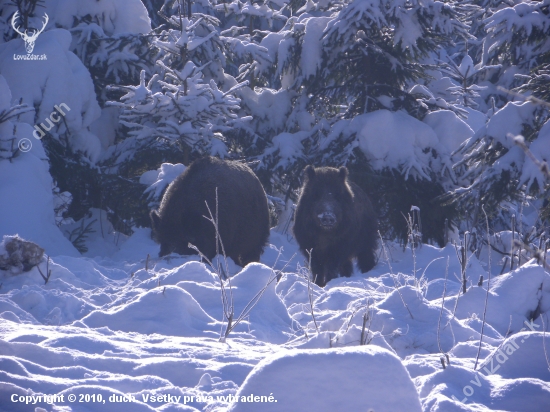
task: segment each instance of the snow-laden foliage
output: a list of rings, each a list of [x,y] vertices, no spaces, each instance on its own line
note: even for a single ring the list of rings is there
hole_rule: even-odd
[[[533,102],[510,102],[491,117],[485,126],[478,130],[474,136],[466,141],[461,150],[465,158],[455,166],[460,169],[464,168],[461,175],[466,186],[453,190],[449,197],[458,202],[460,209],[470,216],[472,225],[485,224],[481,206],[483,205],[490,217],[500,217],[499,224],[508,227],[510,215],[518,212],[516,208],[509,209],[510,205],[503,208],[504,204],[523,203],[527,192],[537,197],[546,186],[548,182],[539,165],[529,158],[517,140],[528,143],[532,154],[539,163],[550,160],[549,144],[549,136],[548,110]]]
[[[148,33],[151,29],[151,24],[145,8],[141,0],[81,0],[77,1],[69,0],[40,0],[36,6],[30,11],[28,5],[37,1],[19,0],[17,1],[3,1],[1,6],[2,14],[6,22],[12,18],[14,12],[19,10],[23,17],[27,14],[29,18],[29,26],[32,22],[32,27],[36,27],[32,20],[39,21],[45,12],[49,17],[49,26],[64,28],[68,30],[74,27],[75,22],[84,19],[97,25],[108,35],[116,35],[122,33]],[[30,28],[24,24],[25,29]]]
[[[550,50],[544,54],[540,56],[541,60],[541,64],[533,70],[531,74],[526,76],[522,76],[520,77],[527,82],[520,87],[521,92],[532,92],[534,97],[546,102],[550,101]]]
[[[224,157],[228,150],[221,133],[233,127],[233,122],[239,119],[235,113],[239,108],[239,99],[234,97],[231,90],[225,93],[219,90],[213,80],[204,85],[202,72],[190,60],[181,71],[172,70],[159,61],[159,65],[165,70],[164,78],[156,75],[146,83],[145,78],[145,71],[141,71],[140,86],[126,86],[127,94],[122,97],[120,105],[123,109],[121,117],[123,124],[129,128],[129,134],[144,146],[159,138],[168,144],[178,144],[182,151],[186,148],[190,150]],[[243,86],[238,84],[236,88]]]
[[[226,61],[223,51],[224,46],[217,30],[220,22],[215,17],[199,14],[195,14],[192,18],[173,16],[168,20],[173,29],[163,30],[151,44],[159,50],[158,59],[171,68],[181,70],[190,60],[196,65],[204,68],[208,79],[213,78],[218,82],[224,81],[223,71]]]
[[[494,109],[494,105],[500,108],[514,97],[504,92],[521,85],[522,81],[517,75],[528,75],[530,71],[543,63],[543,56],[550,51],[550,31],[548,1],[523,1],[516,0],[508,2],[501,2],[485,1],[480,5],[484,13],[481,27],[471,29],[477,38],[472,47],[472,55],[475,61],[479,61],[478,68],[483,69],[475,77],[475,82],[480,86],[487,88],[482,94],[482,100],[478,102],[483,110]]]
[[[106,87],[111,84],[120,84],[129,83],[138,78],[141,70],[148,70],[148,65],[154,58],[154,52],[149,49],[149,43],[146,37],[138,34],[124,33],[111,36],[107,35],[100,26],[94,23],[87,23],[81,22],[71,30],[76,46],[74,51],[86,65],[93,76],[96,93],[102,105],[107,99]]]
[[[407,101],[404,86],[425,76],[424,69],[418,61],[429,53],[437,51],[440,47],[450,44],[453,36],[462,34],[466,36],[466,26],[459,21],[450,3],[406,1],[385,2],[375,1],[353,1],[348,4],[333,18],[329,21],[322,37],[322,52],[320,72],[315,83],[315,91],[319,92],[315,97],[319,104],[343,104],[346,108],[346,115],[351,116],[382,108],[396,109],[401,108],[413,109]]]
[[[140,214],[137,210],[143,188],[137,182],[109,173],[109,169],[99,170],[102,159],[116,140],[119,113],[111,108],[101,108],[107,99],[106,85],[125,79],[128,83],[139,80],[139,72],[148,65],[141,59],[150,55],[146,39],[151,29],[146,10],[139,0],[117,1],[90,1],[54,0],[40,1],[32,11],[28,6],[32,1],[23,0],[16,2],[0,2],[0,28],[3,32],[0,48],[5,55],[0,71],[7,80],[12,92],[13,102],[26,104],[35,110],[19,116],[19,120],[42,128],[34,136],[41,137],[46,153],[41,157],[49,162],[51,175],[54,179],[53,188],[57,223],[83,219],[92,206],[106,209],[114,223],[128,219],[122,226],[128,231]],[[20,25],[27,24],[27,30],[32,30],[48,18],[49,23],[36,40],[34,51],[46,59],[32,61],[17,59],[15,55],[24,54],[23,41],[11,26],[16,11]],[[43,145],[30,135],[33,148]]]
[[[282,6],[287,2],[282,0],[272,1],[274,0],[246,1],[237,0],[229,2],[214,2],[214,9],[219,12],[224,14],[224,18],[234,20],[236,24],[247,27],[249,32],[252,33],[254,29],[262,29],[273,28],[275,21],[284,22],[288,19],[282,11]]]
[[[503,70],[516,65],[519,69],[528,70],[538,65],[538,56],[550,49],[550,27],[548,1],[524,1],[515,5],[507,7],[497,11],[491,16],[486,19],[486,29],[488,34],[484,39],[482,59],[483,64],[503,64]]]
[[[423,180],[433,186],[432,191],[443,193],[439,172],[421,166],[431,163],[426,153],[419,154],[426,159],[419,161],[417,153],[423,149],[435,158],[433,163],[446,164],[447,172],[453,160],[448,156],[443,160],[434,146],[426,145],[415,146],[416,140],[411,138],[400,153],[410,153],[409,157],[395,161],[399,154],[385,158],[357,143],[361,139],[354,128],[345,125],[368,112],[407,110],[400,118],[405,123],[420,119],[430,110],[450,107],[449,103],[427,106],[416,94],[408,93],[414,84],[428,75],[422,59],[452,43],[453,37],[467,36],[467,26],[459,20],[457,11],[449,4],[426,2],[355,2],[339,3],[328,7],[324,2],[308,2],[294,14],[278,32],[257,32],[261,39],[260,45],[266,48],[273,61],[272,65],[257,64],[258,74],[246,79],[260,83],[264,82],[271,89],[256,87],[253,91],[243,87],[239,92],[245,113],[254,116],[251,125],[263,139],[258,142],[260,151],[250,153],[259,161],[257,169],[267,186],[287,195],[299,185],[300,172],[305,164],[354,166],[362,155],[369,159],[378,158],[377,171],[389,171],[391,176],[396,172],[404,177]],[[272,88],[277,88],[277,113],[263,111],[259,104],[266,93],[275,94]],[[387,209],[397,209],[392,202]],[[399,124],[399,131],[406,126]],[[395,147],[389,143],[383,147]],[[246,71],[251,66],[242,66]],[[379,128],[387,129],[385,124]]]
[[[75,37],[71,49],[85,64],[91,72],[96,82],[96,91],[100,91],[107,85],[107,81],[118,83],[130,76],[137,77],[143,63],[139,61],[147,57],[147,49],[144,45],[144,38],[136,35],[150,32],[151,24],[145,8],[140,0],[103,0],[99,2],[95,0],[84,0],[80,1],[66,0],[47,0],[40,3],[32,12],[27,26],[24,19],[22,28],[27,29],[28,24],[34,23],[32,27],[47,13],[49,20],[47,28],[60,27],[71,31]],[[0,5],[0,21],[4,20],[5,30],[3,30],[5,40],[17,37],[9,25],[14,14],[20,7],[16,3],[21,3],[25,11],[28,1],[11,2],[7,1]],[[20,15],[24,18],[26,14],[24,10]]]
[[[450,163],[454,162],[448,150],[441,151],[432,131],[410,132],[433,138],[409,138],[400,152],[385,156],[396,144],[387,142],[379,149],[367,142],[361,132],[361,116],[379,111],[374,117],[388,123],[399,118],[399,123],[391,132],[385,124],[376,129],[397,139],[408,123],[422,129],[420,121],[428,111],[442,108],[457,111],[453,102],[432,104],[418,94],[414,84],[428,75],[422,61],[467,32],[454,3],[358,1],[340,2],[217,2],[145,1],[150,14],[164,22],[153,31],[141,3],[89,2],[49,0],[28,16],[33,24],[40,19],[41,10],[55,16],[40,39],[44,38],[53,24],[71,31],[72,39],[68,47],[84,63],[95,86],[85,93],[96,96],[102,111],[80,110],[89,119],[69,143],[48,143],[53,173],[62,190],[72,193],[73,202],[67,213],[79,221],[88,208],[109,204],[110,216],[120,215],[130,222],[144,221],[133,214],[137,209],[119,210],[128,201],[110,198],[135,193],[142,172],[157,168],[162,162],[188,162],[205,153],[251,160],[269,193],[295,200],[304,164],[357,166],[357,170],[371,169],[378,175],[386,172],[386,186],[397,186],[394,178],[430,186],[426,191],[441,194],[452,177]],[[427,211],[428,205],[414,198],[380,202],[382,208],[397,211],[391,227],[413,203]],[[1,8],[6,37],[21,43],[8,24],[17,7],[13,5]],[[64,176],[63,158],[71,168],[71,179]],[[428,238],[442,238],[442,226],[437,234],[428,234]],[[70,86],[68,91],[85,96],[78,88]],[[124,4],[133,10],[125,15],[121,10]],[[404,109],[409,114],[389,114]],[[458,145],[467,137],[457,136]],[[56,134],[66,132],[62,124]],[[101,172],[86,164],[98,165]],[[138,201],[145,207],[144,196]],[[377,138],[372,132],[367,140]],[[109,100],[115,105],[104,107]]]
[[[458,66],[451,58],[448,62],[442,62],[441,72],[449,76],[453,80],[458,83],[456,86],[447,87],[446,90],[453,96],[457,97],[457,102],[464,107],[478,108],[479,104],[475,100],[480,97],[479,91],[485,89],[475,84],[475,79],[481,69],[475,67],[472,58],[466,53]]]
[[[163,163],[157,170],[152,170],[144,173],[140,178],[139,182],[147,186],[146,193],[151,202],[150,207],[157,207],[167,186],[185,171],[186,167],[182,164],[177,164],[175,165],[167,163]]]
[[[468,223],[463,228],[485,230],[484,216],[481,209],[483,204],[492,224],[502,228],[511,228],[510,215],[515,214],[518,219],[522,219],[522,204],[531,204],[540,209],[549,182],[540,166],[547,158],[544,126],[548,120],[548,94],[544,93],[545,87],[544,67],[547,63],[550,47],[549,3],[545,1],[513,1],[508,3],[485,1],[478,4],[484,15],[483,24],[472,26],[472,33],[479,39],[473,43],[470,53],[474,58],[465,55],[461,64],[451,61],[450,66],[458,73],[466,58],[480,63],[473,65],[469,63],[469,76],[463,75],[462,80],[455,75],[456,84],[446,89],[464,98],[465,104],[487,113],[488,122],[459,150],[458,156],[465,156],[455,166],[459,185],[447,197],[456,202],[459,211]],[[532,100],[519,94],[531,93],[535,91],[543,100]],[[533,160],[525,150],[528,146],[533,156]],[[522,136],[520,141],[513,140],[518,136]]]

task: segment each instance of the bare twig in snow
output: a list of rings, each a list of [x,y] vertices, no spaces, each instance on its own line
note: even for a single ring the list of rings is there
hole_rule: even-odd
[[[50,257],[48,256],[47,262],[46,265],[46,271],[47,275],[44,275],[42,271],[39,266],[38,264],[37,267],[37,268],[40,274],[44,280],[45,282],[45,284],[47,284],[49,280],[51,275],[51,271],[49,268]]]
[[[441,345],[440,338],[441,320],[444,308],[444,304],[446,293],[447,282],[449,265],[449,258],[448,256],[446,265],[445,276],[444,287],[440,312],[438,322],[437,335],[437,339],[438,347],[441,353],[441,354],[445,355],[445,352],[442,350]],[[444,369],[445,367],[445,363],[443,357],[441,359]]]
[[[485,215],[487,233],[488,251],[489,256],[488,261],[488,275],[486,296],[485,300],[483,316],[480,338],[474,369],[475,370],[477,369],[481,348],[484,330],[486,320],[486,316],[488,300],[490,290],[491,268],[491,255],[490,238],[488,218],[485,210],[483,204],[481,207]]]

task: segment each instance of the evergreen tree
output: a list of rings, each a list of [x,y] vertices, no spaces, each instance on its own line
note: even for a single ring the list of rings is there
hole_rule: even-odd
[[[214,81],[204,84],[201,71],[190,60],[181,71],[173,70],[159,61],[159,65],[165,70],[164,78],[157,75],[145,83],[145,70],[141,72],[140,86],[124,86],[128,93],[121,98],[122,103],[112,103],[124,108],[120,120],[128,128],[130,137],[138,146],[145,145],[150,146],[152,141],[161,140],[163,144],[176,145],[183,153],[196,152],[200,155],[207,153],[223,157],[227,155],[228,149],[222,134],[240,120],[234,112],[239,109],[239,100],[232,95],[232,91],[224,93],[218,89]],[[125,157],[128,153],[119,154]]]
[[[75,39],[75,45],[73,51],[82,61],[90,71],[99,103],[104,107],[106,102],[112,98],[108,93],[107,86],[113,84],[128,84],[137,82],[141,71],[148,70],[154,63],[156,56],[156,50],[152,48],[150,39],[147,35],[126,33],[114,36],[106,34],[101,27],[83,19],[71,30]]]
[[[528,75],[530,71],[541,64],[541,57],[548,51],[549,47],[547,39],[550,35],[550,26],[547,22],[550,18],[549,4],[544,1],[514,1],[510,3],[499,2],[491,10],[492,14],[483,21],[486,34],[483,38],[480,56],[481,65],[486,67],[477,81],[478,85],[487,86],[487,91],[482,94],[490,110],[492,104],[490,100],[495,99],[495,105],[500,108],[515,97],[505,92],[521,85],[522,81],[516,74]],[[505,3],[508,7],[503,7]]]
[[[480,105],[476,102],[480,96],[479,92],[485,88],[477,85],[475,82],[480,69],[475,67],[473,60],[467,53],[465,55],[458,66],[451,58],[448,62],[441,62],[441,71],[446,74],[458,84],[456,86],[452,86],[447,89],[451,95],[457,98],[455,102],[464,107],[476,108]]]
[[[0,2],[0,18],[5,42],[16,37],[11,27],[11,19],[15,11],[23,12],[34,25],[41,18],[46,10],[49,14],[49,23],[39,40],[43,45],[67,58],[63,60],[52,61],[35,77],[27,81],[42,90],[42,96],[33,96],[32,102],[36,106],[34,116],[23,115],[25,121],[32,125],[40,123],[53,109],[52,105],[66,103],[71,109],[63,119],[48,131],[42,140],[50,165],[50,172],[57,185],[54,189],[59,222],[63,222],[63,217],[79,220],[87,215],[91,207],[106,210],[116,229],[130,234],[132,225],[139,221],[141,225],[148,224],[146,220],[147,214],[146,203],[141,198],[144,187],[138,183],[135,176],[119,175],[109,160],[103,161],[104,149],[115,139],[105,135],[115,134],[117,113],[111,109],[103,110],[107,115],[96,121],[100,116],[105,102],[110,98],[106,85],[114,83],[138,83],[140,71],[153,65],[156,49],[150,47],[149,27],[139,0],[131,1],[131,12],[118,8],[116,3],[102,1],[90,9],[82,2],[75,2],[68,8],[52,13],[51,9],[56,7],[56,3],[51,1],[19,0],[14,2]],[[30,86],[22,84],[9,66],[6,71],[14,81],[12,89],[19,95],[24,93]],[[64,28],[74,36],[71,43],[69,33],[58,29],[54,36],[48,36],[49,28]],[[70,43],[70,51],[65,49]],[[69,207],[67,199],[72,199]]]
[[[458,205],[461,215],[468,221],[468,229],[484,230],[484,218],[480,208],[483,204],[495,229],[509,228],[510,214],[518,214],[522,202],[529,198],[534,205],[544,192],[545,179],[514,139],[518,135],[522,136],[526,145],[537,149],[532,152],[541,159],[547,139],[541,132],[548,119],[548,107],[545,103],[526,101],[524,97],[518,96],[518,91],[530,92],[548,101],[545,72],[550,46],[547,40],[550,35],[548,2],[527,1],[500,8],[485,20],[487,35],[483,40],[481,68],[486,68],[479,77],[478,81],[488,88],[483,97],[492,99],[495,112],[484,127],[464,145],[461,151],[465,158],[456,165],[457,173],[462,176],[461,186],[450,193],[447,198]]]
[[[260,160],[258,169],[266,185],[284,194],[291,194],[300,184],[300,172],[305,164],[340,166],[344,164],[352,168],[356,179],[372,184],[366,191],[372,193],[372,187],[380,188],[382,194],[379,207],[386,228],[393,228],[393,235],[406,239],[405,223],[401,212],[408,212],[412,204],[422,206],[423,213],[442,216],[433,227],[435,231],[425,233],[425,239],[443,241],[444,219],[452,220],[451,208],[441,208],[436,204],[422,202],[422,193],[431,193],[434,197],[445,193],[440,174],[428,171],[431,160],[427,158],[418,162],[427,165],[416,169],[404,164],[389,164],[372,169],[363,163],[369,162],[360,148],[359,126],[365,114],[381,110],[404,111],[421,120],[428,110],[438,110],[437,106],[427,106],[418,95],[408,92],[416,83],[429,76],[423,60],[452,43],[452,37],[467,36],[468,27],[460,21],[452,3],[445,4],[434,2],[372,2],[352,1],[328,7],[310,1],[296,10],[297,16],[291,17],[279,33],[266,36],[261,44],[268,47],[275,61],[269,75],[277,78],[281,96],[283,91],[288,94],[290,106],[281,104],[287,113],[283,127],[267,130],[272,136],[262,154],[256,157]],[[404,182],[419,189],[405,200],[402,189]],[[432,148],[425,147],[434,157],[435,164],[440,154]],[[248,101],[243,98],[243,107]]]
[[[460,34],[467,35],[467,27],[459,21],[452,5],[435,2],[417,2],[404,0],[389,3],[353,1],[345,6],[334,19],[329,22],[323,36],[323,50],[319,73],[310,91],[315,94],[316,104],[344,105],[345,109],[344,116],[348,118],[363,113],[384,108],[395,110],[403,108],[413,115],[420,117],[417,111],[416,102],[406,91],[407,86],[426,76],[426,69],[420,62],[422,58],[444,46],[452,44],[452,37]]]
[[[165,22],[162,16],[161,10],[168,1],[169,0],[141,0],[147,9],[152,24],[152,28],[155,29],[162,25]]]
[[[546,146],[550,144],[550,136],[547,136],[550,130],[550,96],[550,51],[540,56],[541,65],[536,67],[530,75],[522,78],[527,81],[519,88],[519,92],[527,93],[531,93],[534,98],[534,102],[546,108],[546,121],[543,127],[547,128],[543,133],[542,126],[539,132],[539,141]],[[544,187],[544,191],[540,198],[544,199],[541,210],[541,218],[546,222],[546,226],[550,224],[550,180],[547,169],[550,161],[550,157],[546,150],[541,148],[543,153],[534,153],[538,158],[541,163],[537,166],[541,169],[546,168],[546,172],[542,171],[546,178],[546,183]],[[536,148],[540,149],[540,145]]]

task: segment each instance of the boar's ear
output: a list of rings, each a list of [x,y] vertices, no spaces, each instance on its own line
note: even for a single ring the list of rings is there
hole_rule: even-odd
[[[305,167],[305,176],[306,176],[308,180],[312,180],[315,176],[315,170],[313,166],[309,165]]]
[[[152,210],[150,213],[151,223],[152,221],[152,227],[153,231],[156,231],[160,225],[160,217],[157,211],[156,210]]]
[[[339,176],[344,180],[346,179],[348,175],[348,171],[347,167],[343,166],[339,168]]]

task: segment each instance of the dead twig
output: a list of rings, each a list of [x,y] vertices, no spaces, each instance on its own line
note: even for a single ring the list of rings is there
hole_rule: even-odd
[[[441,347],[440,338],[441,320],[444,308],[444,304],[446,293],[447,282],[449,265],[449,258],[448,256],[446,265],[445,276],[444,287],[440,312],[438,322],[437,335],[437,339],[438,347],[442,355],[447,356],[447,359],[449,359],[447,354],[443,351]],[[441,357],[441,361],[444,369],[445,369],[445,362],[443,357]]]
[[[308,296],[310,305],[310,309],[311,313],[317,333],[318,335],[319,333],[319,328],[315,318],[313,301],[311,283],[311,278],[313,274],[311,267],[312,251],[314,249],[311,249],[306,251],[308,254],[308,264],[306,276],[307,283],[308,289]],[[317,279],[313,279],[314,282]]]
[[[49,280],[51,275],[51,271],[49,268],[50,257],[48,256],[46,268],[46,271],[47,275],[44,275],[42,271],[41,270],[39,265],[37,265],[37,268],[40,274],[44,280],[45,282],[45,284],[47,284]]]
[[[476,371],[478,363],[480,354],[485,324],[486,322],[486,315],[490,288],[491,270],[491,249],[488,245],[488,255],[489,253],[488,262],[488,273],[487,288],[484,308],[482,324],[478,349],[474,369]],[[485,215],[487,234],[487,244],[490,245],[490,239],[488,218],[485,210],[483,204],[481,207]]]

